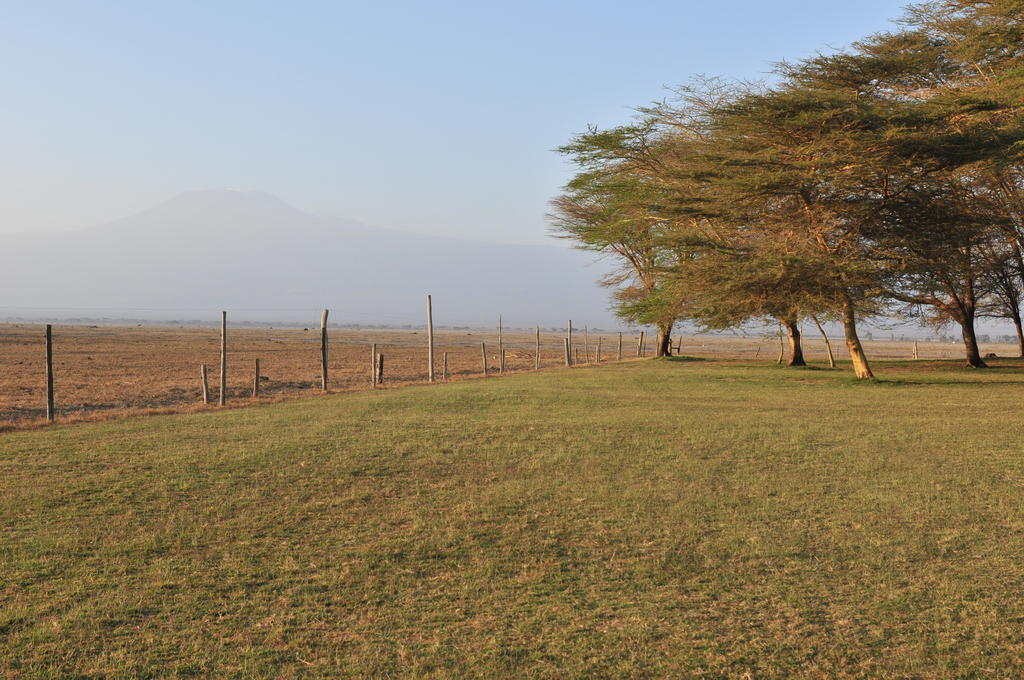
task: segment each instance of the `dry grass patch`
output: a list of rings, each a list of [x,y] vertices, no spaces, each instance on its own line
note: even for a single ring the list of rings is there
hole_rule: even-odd
[[[793,371],[751,364],[656,361],[374,393],[351,393],[232,411],[125,420],[6,434],[0,440],[0,574],[0,668],[19,678],[95,677],[734,678],[1016,677],[1024,673],[1021,586],[1024,582],[1024,471],[1016,423],[1024,378],[1011,370],[906,373],[899,381],[859,384],[839,372],[806,371],[813,383],[792,382]]]

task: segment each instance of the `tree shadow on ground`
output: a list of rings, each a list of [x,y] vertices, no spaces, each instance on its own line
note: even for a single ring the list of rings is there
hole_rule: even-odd
[[[907,379],[882,377],[876,378],[874,382],[878,384],[895,385],[974,385],[978,386],[991,385],[1011,385],[1024,386],[1024,381],[1020,380],[1003,380],[959,379],[953,378],[944,380],[940,379],[929,380],[927,379]]]
[[[842,370],[838,368],[832,368],[825,366],[814,365],[794,366],[789,366],[782,363],[781,367],[793,370],[800,371],[823,372],[836,372]]]

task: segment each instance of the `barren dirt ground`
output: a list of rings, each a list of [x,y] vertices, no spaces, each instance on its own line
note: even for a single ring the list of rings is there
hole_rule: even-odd
[[[216,400],[219,365],[219,328],[152,326],[128,327],[54,325],[54,363],[57,415],[62,420],[96,419],[140,411],[181,411],[201,408],[200,363],[208,366],[212,399]],[[255,359],[261,359],[261,400],[268,401],[320,391],[319,329],[228,328],[228,403],[251,403]],[[370,343],[385,356],[385,387],[425,381],[428,375],[425,331],[331,329],[329,360],[330,391],[370,389]],[[42,324],[0,324],[0,428],[37,424],[45,414],[45,368]],[[499,373],[497,334],[493,331],[439,331],[435,334],[436,370],[440,379],[443,352],[448,352],[450,380],[482,377],[481,341],[486,343],[490,375]],[[683,355],[717,359],[775,360],[779,351],[778,340],[759,337],[695,336],[681,338]],[[507,373],[534,369],[534,333],[511,329],[503,334]],[[574,347],[583,363],[586,348],[594,362],[599,337],[603,361],[615,360],[619,333],[590,333],[585,345],[584,333],[574,331]],[[871,359],[910,359],[913,342],[866,341]],[[563,333],[542,333],[541,368],[564,366]],[[960,344],[920,342],[920,359],[956,359],[963,355]],[[805,352],[809,361],[825,361],[824,345],[819,335],[805,334]],[[636,335],[623,335],[623,358],[636,357]],[[981,350],[1014,357],[1013,346],[988,344]],[[845,348],[841,339],[831,340],[838,359],[845,359]],[[653,342],[647,342],[647,356],[653,356]]]

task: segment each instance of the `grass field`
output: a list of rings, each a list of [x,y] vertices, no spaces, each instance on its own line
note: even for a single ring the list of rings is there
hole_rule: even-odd
[[[1007,361],[985,371],[968,371],[949,361],[878,365],[881,383],[855,383],[846,372],[711,361],[654,360],[377,392],[356,392],[235,410],[67,425],[0,435],[0,666],[10,678],[224,677],[229,678],[1012,678],[1024,676],[1024,461],[1021,452],[1022,363]]]

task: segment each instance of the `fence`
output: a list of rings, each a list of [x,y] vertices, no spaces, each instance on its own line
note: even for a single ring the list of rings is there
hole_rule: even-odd
[[[515,373],[588,363],[623,360],[652,355],[645,332],[625,337],[620,333],[598,333],[569,324],[561,330],[507,329],[500,320],[494,330],[432,330],[433,309],[428,310],[426,330],[348,330],[329,327],[327,311],[321,314],[319,328],[296,329],[232,327],[227,313],[220,316],[221,327],[117,327],[78,325],[13,324],[0,326],[0,430],[42,420],[90,418],[120,412],[179,411],[206,404],[268,401],[315,392],[355,390],[429,382],[433,364],[435,382]],[[762,337],[702,337],[686,346],[680,337],[673,351],[713,358],[736,358],[774,362],[780,345]],[[867,340],[872,358],[959,359],[963,349],[956,343]],[[820,339],[804,336],[804,349],[809,358],[826,354]],[[1014,357],[1016,349],[1010,345],[989,343],[983,351]]]
[[[580,332],[570,326],[565,334],[543,332],[538,325],[530,330],[505,328],[500,316],[495,331],[436,331],[433,327],[432,299],[427,298],[425,330],[346,330],[329,327],[327,310],[322,311],[319,328],[293,329],[231,327],[228,313],[220,313],[220,328],[168,327],[45,326],[43,335],[35,325],[17,325],[4,330],[4,358],[0,362],[0,423],[15,424],[22,422],[150,409],[181,410],[194,406],[276,399],[314,392],[353,390],[500,375],[564,366],[563,343],[572,348],[571,365],[633,357],[622,352],[622,333],[593,334],[584,326],[582,348],[578,346]],[[609,340],[620,348],[617,356],[602,352]],[[41,381],[44,362],[47,379]]]

